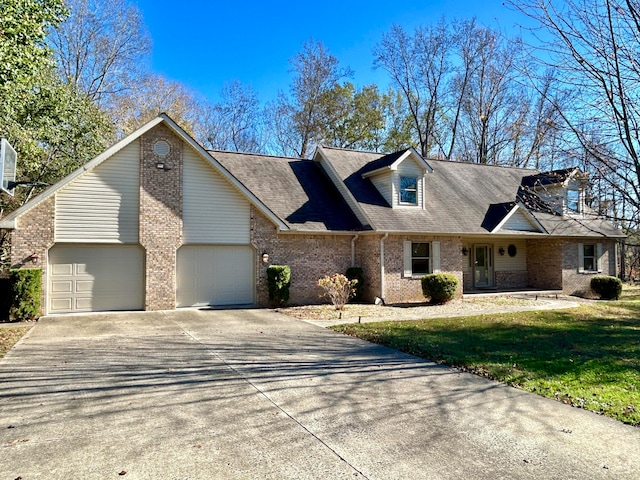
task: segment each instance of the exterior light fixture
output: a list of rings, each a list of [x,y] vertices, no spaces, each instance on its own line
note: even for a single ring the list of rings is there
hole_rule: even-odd
[[[38,263],[39,259],[39,255],[38,254],[34,252],[29,257],[30,261],[35,264]]]
[[[265,252],[262,255],[262,262],[266,264],[267,263],[269,262],[269,254]]]
[[[465,247],[467,246],[463,247],[461,251],[464,256],[467,256],[469,251],[467,247]]]
[[[500,247],[498,251],[501,256],[503,256],[505,254],[505,250],[504,247]]]
[[[163,161],[158,161],[156,164],[156,168],[159,170],[168,171],[172,169],[172,165],[167,163],[161,162]]]

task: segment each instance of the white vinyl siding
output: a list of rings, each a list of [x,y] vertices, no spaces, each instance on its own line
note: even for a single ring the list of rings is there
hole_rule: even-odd
[[[248,244],[250,240],[250,202],[210,164],[203,159],[193,150],[185,147],[184,154],[183,189],[183,230],[185,243],[212,244]]]
[[[526,240],[510,239],[495,244],[494,249],[495,267],[495,271],[524,271],[527,269],[526,254]],[[513,257],[509,256],[508,249],[509,245],[514,245],[516,249],[516,255]],[[500,255],[499,250],[500,248],[504,248],[504,255]]]
[[[522,211],[519,209],[512,214],[502,227],[501,230],[521,231],[538,232],[539,230]]]
[[[52,247],[49,253],[49,266],[48,313],[60,313],[123,310],[138,310],[144,308],[144,261],[142,248],[136,245],[96,245],[63,244]]]
[[[403,243],[403,276],[407,278],[416,277],[420,277],[428,273],[439,273],[441,268],[440,253],[440,241],[424,242],[413,242],[406,239]],[[420,256],[416,257],[416,244],[426,244],[428,251],[426,257],[428,260],[428,265],[427,272],[414,272],[413,266],[415,258],[424,259]]]
[[[139,141],[136,140],[118,152],[94,169],[84,174],[56,193],[55,222],[55,242],[137,243],[138,239],[139,197]]]
[[[372,182],[381,195],[383,196],[389,205],[390,206],[394,205],[393,198],[392,177],[391,173],[387,173],[375,176],[370,178]]]
[[[254,252],[252,247],[248,246],[216,245],[188,245],[180,248],[177,254],[177,306],[182,307],[215,305],[217,306],[254,304]]]

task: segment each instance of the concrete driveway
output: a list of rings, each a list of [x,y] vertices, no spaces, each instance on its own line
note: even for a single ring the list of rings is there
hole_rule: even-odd
[[[185,310],[155,313],[127,313],[43,318],[0,364],[0,479],[233,479],[358,479],[501,479],[531,478],[558,479],[640,479],[640,429],[399,353],[264,310],[205,311]]]

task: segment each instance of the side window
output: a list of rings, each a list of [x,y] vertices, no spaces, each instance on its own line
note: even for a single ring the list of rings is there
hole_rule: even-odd
[[[590,272],[597,271],[596,246],[593,244],[583,244],[583,263],[582,267],[584,271]]]
[[[400,203],[417,205],[417,178],[413,177],[400,177]]]
[[[580,213],[580,191],[576,189],[568,189],[566,195],[566,206],[568,211],[576,213]]]
[[[412,276],[420,276],[428,274],[430,271],[430,243],[411,243],[411,268]]]
[[[601,243],[578,243],[578,271],[582,273],[591,273],[602,272],[602,265],[603,247]]]

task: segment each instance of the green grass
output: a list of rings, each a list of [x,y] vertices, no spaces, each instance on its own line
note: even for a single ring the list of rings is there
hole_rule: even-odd
[[[601,413],[632,425],[640,426],[640,299],[637,292],[631,292],[621,301],[584,305],[571,310],[514,313],[412,321],[341,325],[332,329],[430,360],[449,365],[576,406]]]

